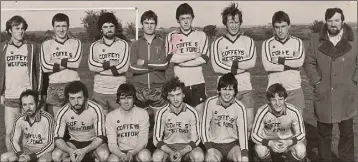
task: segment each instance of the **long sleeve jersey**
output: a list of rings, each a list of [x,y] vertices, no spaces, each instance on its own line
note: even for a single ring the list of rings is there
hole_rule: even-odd
[[[88,65],[90,70],[96,73],[94,77],[94,91],[98,93],[107,94],[116,94],[118,86],[126,82],[126,78],[125,73],[128,69],[130,64],[129,61],[129,50],[128,43],[121,39],[116,37],[111,44],[106,44],[103,38],[91,44],[90,50],[90,54],[88,60]],[[118,64],[115,66],[110,66],[110,60],[118,61]]]
[[[232,102],[230,106],[226,107],[222,106],[222,101],[219,96],[213,96],[208,98],[205,104],[203,117],[201,129],[202,129],[202,139],[205,147],[208,149],[212,148],[212,143],[229,143],[238,140],[239,142],[242,153],[247,155],[248,148],[247,125],[247,114],[245,106],[239,101],[235,99]]]
[[[180,111],[177,115],[172,108],[168,105],[159,110],[156,115],[155,121],[153,142],[156,147],[160,149],[163,145],[170,144],[186,144],[190,145],[194,149],[200,142],[200,126],[198,114],[195,109],[184,103],[181,113]]]
[[[78,74],[77,70],[80,64],[82,56],[82,45],[80,40],[75,38],[68,38],[63,42],[59,41],[55,39],[50,39],[43,42],[41,46],[40,53],[41,68],[44,73],[49,73],[49,83],[66,83],[71,82],[76,80],[80,80],[79,74]],[[53,61],[57,59],[61,59],[61,65]],[[60,66],[66,67],[62,71],[60,68]]]
[[[269,140],[292,139],[295,145],[298,141],[302,141],[305,137],[305,131],[303,119],[299,111],[292,105],[286,102],[286,106],[284,112],[281,116],[277,116],[272,113],[271,107],[267,103],[259,108],[256,114],[252,131],[252,139],[254,143],[267,146],[269,141]]]
[[[0,44],[0,90],[0,95],[5,95],[5,98],[18,99],[20,95],[24,90],[28,89],[32,89],[37,90],[41,86],[41,82],[39,81],[41,77],[39,69],[40,69],[39,56],[37,53],[37,49],[36,45],[24,40],[21,46],[17,46],[11,41],[6,41]]]
[[[48,113],[39,109],[35,117],[35,120],[32,124],[26,114],[21,114],[16,118],[15,122],[10,138],[10,145],[13,152],[18,156],[24,153],[28,153],[31,159],[32,160],[36,160],[44,154],[50,152],[54,149],[54,138],[53,134],[54,126],[54,120],[52,116]],[[22,135],[22,148],[19,143]]]
[[[155,36],[150,44],[144,37],[132,43],[130,53],[130,63],[129,72],[133,73],[133,77],[129,80],[136,86],[148,88],[156,88],[161,87],[166,79],[165,72],[168,66],[167,56],[165,52],[165,43],[163,39],[157,36]],[[144,65],[137,65],[138,59],[144,60]]]
[[[263,42],[262,47],[262,62],[265,70],[269,72],[268,79],[268,84],[267,89],[271,85],[275,83],[280,83],[288,90],[293,90],[301,88],[301,78],[299,69],[303,64],[305,57],[305,52],[302,40],[298,38],[293,36],[289,36],[283,43],[275,37],[273,37]],[[273,57],[278,57],[278,63],[271,62]]]
[[[206,64],[209,59],[208,48],[208,39],[206,35],[203,31],[196,30],[192,30],[187,34],[182,33],[179,29],[168,34],[166,40],[166,52],[168,56],[169,61],[173,55],[182,55],[196,53],[202,53],[201,58],[205,60]],[[198,84],[205,83],[205,82],[201,65],[189,67],[180,66],[175,64],[174,69],[174,73],[180,80],[184,82],[186,86],[189,86]]]
[[[96,103],[88,99],[85,105],[85,109],[81,112],[77,113],[69,104],[64,105],[61,109],[56,116],[56,125],[54,133],[55,135],[55,139],[64,137],[65,130],[67,126],[67,128],[70,136],[70,140],[73,140],[82,142],[91,141],[98,137],[103,139],[105,136],[104,119],[104,115],[100,106]]]
[[[121,107],[107,114],[106,119],[106,132],[108,139],[108,144],[115,144],[119,146],[120,150],[125,151],[129,151],[134,149],[138,146],[144,146],[148,143],[149,123],[149,117],[147,111],[143,109],[137,107],[133,107],[129,112],[124,112]]]
[[[252,86],[250,76],[249,69],[254,67],[256,62],[256,58],[257,58],[255,45],[253,39],[247,36],[239,34],[234,41],[230,40],[227,36],[222,36],[218,38],[212,43],[211,48],[211,64],[215,73],[222,75],[231,72],[234,74],[238,82],[238,91],[248,90],[252,90]]]

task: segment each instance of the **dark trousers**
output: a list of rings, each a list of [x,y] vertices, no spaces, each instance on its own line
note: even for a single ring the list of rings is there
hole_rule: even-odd
[[[340,135],[338,147],[338,152],[340,161],[354,161],[354,141],[353,122],[353,118],[339,122],[338,124],[340,133]],[[333,124],[331,123],[322,123],[317,121],[317,130],[320,137],[319,154],[321,160],[324,161],[333,161],[331,152],[332,134]]]

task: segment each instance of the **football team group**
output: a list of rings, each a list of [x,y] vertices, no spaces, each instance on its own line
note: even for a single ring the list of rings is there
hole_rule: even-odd
[[[257,56],[254,40],[241,32],[240,27],[243,22],[242,13],[236,4],[232,4],[222,10],[222,22],[226,29],[225,34],[215,39],[210,46],[205,32],[191,28],[195,16],[191,6],[184,2],[176,8],[176,17],[179,27],[170,33],[163,39],[156,35],[158,17],[151,9],[142,14],[140,21],[144,33],[142,37],[129,45],[125,40],[116,36],[119,25],[118,19],[113,13],[107,12],[101,13],[97,22],[102,37],[91,44],[88,55],[88,70],[95,73],[92,97],[79,76],[79,66],[83,56],[83,47],[80,40],[69,36],[70,18],[61,12],[54,15],[52,21],[54,36],[38,45],[27,41],[23,38],[29,24],[20,16],[14,16],[6,22],[6,31],[11,36],[10,40],[1,43],[0,66],[0,84],[1,104],[5,105],[4,115],[6,131],[6,147],[8,152],[1,154],[1,162],[14,161],[22,162],[37,161],[45,162],[116,161],[128,162],[167,161],[175,162],[184,161],[208,162],[225,161],[272,161],[279,155],[284,155],[288,161],[306,161],[306,133],[302,115],[305,105],[304,95],[301,85],[300,67],[303,67],[314,89],[314,109],[319,137],[319,159],[323,161],[331,161],[332,125],[338,122],[340,133],[338,152],[341,161],[354,161],[354,147],[353,118],[356,114],[357,52],[353,31],[344,21],[343,11],[338,8],[328,8],[324,14],[325,22],[320,33],[312,36],[307,49],[301,39],[289,34],[290,18],[284,11],[276,11],[272,17],[273,36],[262,43],[262,65],[268,73],[268,82],[266,92],[267,103],[263,105],[255,105],[253,89],[249,70],[255,68]],[[217,94],[213,96],[206,96],[203,67],[209,60],[215,73],[220,74],[217,79]],[[167,68],[173,68],[175,77],[166,79]],[[148,144],[153,144],[156,149],[147,149]],[[255,158],[248,156],[251,152],[255,154]]]

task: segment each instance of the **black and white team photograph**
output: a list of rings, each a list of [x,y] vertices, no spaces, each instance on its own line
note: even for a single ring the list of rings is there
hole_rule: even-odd
[[[1,1],[0,74],[0,162],[227,162],[358,162],[357,101],[358,64],[357,23],[357,1],[58,1]]]

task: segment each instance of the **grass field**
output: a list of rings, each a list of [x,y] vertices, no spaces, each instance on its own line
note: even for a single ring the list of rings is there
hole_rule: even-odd
[[[303,69],[301,69],[302,83],[303,90],[305,95],[305,99],[306,107],[303,114],[305,122],[306,130],[306,135],[308,142],[308,155],[310,159],[315,159],[315,155],[314,152],[311,152],[313,148],[317,148],[318,140],[316,129],[316,121],[313,115],[313,89],[309,84],[308,79]],[[261,49],[262,41],[255,41],[258,56],[255,68],[250,70],[251,74],[251,79],[254,90],[254,94],[255,106],[256,109],[262,105],[266,102],[265,93],[266,88],[267,84],[267,74],[265,71],[261,62]],[[87,65],[87,60],[89,52],[90,43],[83,43],[84,47],[83,56],[79,71],[81,79],[88,87],[90,91],[90,97],[93,89],[93,79],[94,73],[90,72]],[[213,96],[216,92],[216,83],[217,75],[213,71],[209,62],[208,64],[204,66],[204,74],[206,82],[206,89],[208,96]],[[4,141],[5,135],[5,128],[3,122],[4,118],[3,112],[4,114],[3,108],[0,108],[0,153],[2,153],[6,150]],[[338,126],[335,125],[334,128],[333,145],[332,149],[333,153],[337,154],[338,138],[339,140]],[[169,77],[173,76],[173,70],[169,69],[167,72],[167,76]],[[356,129],[355,132],[355,146],[357,146],[358,137]],[[357,116],[354,121],[355,125],[355,129],[357,126]],[[357,154],[356,156],[356,161],[358,161]],[[305,43],[307,48],[307,40]]]

